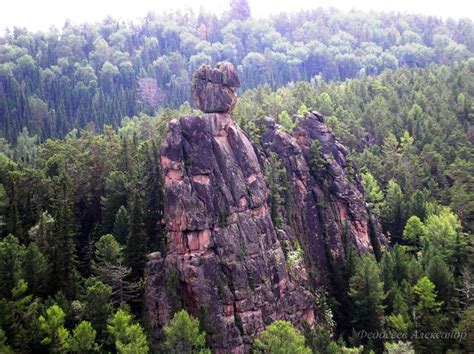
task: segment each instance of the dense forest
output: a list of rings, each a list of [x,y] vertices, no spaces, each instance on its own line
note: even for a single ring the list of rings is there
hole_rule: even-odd
[[[429,64],[452,64],[470,58],[474,51],[474,23],[468,19],[443,21],[438,18],[410,15],[366,13],[319,9],[290,15],[283,14],[264,20],[251,18],[245,2],[236,1],[231,11],[223,16],[188,12],[146,16],[140,24],[124,23],[108,18],[98,25],[88,23],[76,26],[66,23],[61,31],[55,29],[45,32],[30,33],[27,29],[15,28],[0,38],[0,117],[0,132],[7,140],[15,142],[24,127],[43,141],[49,137],[64,137],[72,128],[83,128],[90,123],[100,130],[105,123],[117,127],[125,116],[131,117],[141,112],[151,114],[163,107],[176,108],[190,99],[191,73],[203,63],[214,65],[221,60],[229,61],[238,67],[244,89],[267,83],[274,89],[289,82],[308,81],[316,76],[326,80],[343,80],[365,75],[375,75],[386,69],[424,67]]]
[[[444,20],[426,16],[317,10],[259,20],[252,18],[245,1],[235,1],[231,11],[223,16],[189,12],[146,16],[140,24],[122,23],[109,18],[99,24],[65,25],[63,29],[32,33],[17,27],[0,39],[0,353],[62,352],[86,353],[209,352],[202,324],[183,310],[176,313],[161,342],[150,340],[142,310],[143,274],[148,252],[166,250],[166,235],[162,220],[165,201],[159,151],[169,120],[196,112],[190,105],[192,72],[203,63],[214,64],[225,59],[237,66],[243,86],[233,117],[257,147],[261,143],[262,119],[271,115],[289,132],[293,126],[293,116],[317,110],[349,150],[361,173],[365,196],[391,244],[378,255],[354,255],[342,271],[343,295],[336,286],[318,290],[319,308],[324,308],[327,323],[298,331],[285,321],[273,322],[254,343],[255,352],[369,353],[385,350],[391,353],[472,352],[473,315],[472,290],[474,211],[474,23],[469,20]],[[407,338],[369,338],[355,334],[362,330],[407,333]],[[424,338],[419,333],[465,333],[447,338]],[[279,185],[272,200],[283,200],[286,192]],[[281,348],[275,344],[279,335],[288,338]]]

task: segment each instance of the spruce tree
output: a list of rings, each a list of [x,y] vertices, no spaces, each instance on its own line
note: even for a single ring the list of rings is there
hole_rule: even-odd
[[[350,286],[349,295],[352,301],[353,307],[353,320],[355,331],[364,330],[368,332],[379,332],[383,330],[383,324],[384,308],[383,304],[384,298],[383,283],[380,276],[380,270],[373,256],[369,255],[364,255],[358,262],[354,276],[350,280]]]
[[[144,219],[145,227],[148,237],[150,247],[164,251],[165,245],[164,229],[161,223],[164,211],[164,191],[162,171],[161,171],[159,154],[154,140],[151,144],[147,144],[144,148],[144,164],[143,168],[144,172],[144,191],[145,199],[144,204],[145,208],[144,213]]]
[[[129,217],[128,234],[125,252],[126,260],[127,265],[131,268],[131,277],[133,280],[137,280],[142,277],[148,251],[148,238],[146,234],[145,227],[143,220],[143,215],[142,198],[137,187],[133,192],[130,202],[129,208],[130,212]]]
[[[26,248],[24,261],[23,264],[23,277],[28,284],[28,286],[32,293],[37,296],[42,296],[47,294],[47,285],[49,282],[49,265],[45,257],[41,252],[38,247],[35,243],[30,243],[30,245]]]
[[[270,207],[270,213],[274,226],[277,228],[281,227],[283,223],[283,215],[281,210],[281,206],[284,201],[281,195],[282,189],[282,180],[284,177],[285,170],[282,166],[277,154],[272,152],[269,157],[265,163],[265,170],[264,172],[268,190],[268,196]]]
[[[74,220],[70,192],[69,179],[63,171],[58,178],[59,186],[57,202],[57,209],[55,217],[55,232],[56,236],[54,240],[54,246],[55,254],[51,264],[51,270],[54,276],[52,280],[53,288],[63,291],[70,299],[74,296],[76,289],[76,284],[75,280],[77,275],[76,266],[77,262],[76,257],[75,232]]]
[[[128,213],[126,207],[122,205],[118,210],[115,216],[115,219],[113,229],[113,234],[117,240],[120,244],[125,245],[127,241],[128,233],[128,224],[129,222],[128,217]]]
[[[397,242],[401,240],[402,235],[407,216],[406,204],[404,196],[400,187],[394,180],[390,180],[387,187],[385,207],[381,211],[382,220],[384,228],[392,238],[392,242]]]

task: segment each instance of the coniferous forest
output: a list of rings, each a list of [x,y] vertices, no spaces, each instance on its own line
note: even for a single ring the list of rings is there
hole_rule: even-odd
[[[254,19],[246,0],[233,0],[229,11],[221,16],[203,12],[148,13],[139,23],[125,23],[109,17],[100,23],[66,24],[41,33],[14,27],[0,37],[0,353],[186,353],[211,352],[203,317],[190,313],[178,298],[173,316],[160,339],[153,338],[143,309],[144,273],[148,253],[167,250],[167,231],[163,221],[166,199],[160,151],[170,121],[181,116],[201,114],[192,106],[192,73],[203,64],[215,65],[224,60],[234,64],[240,78],[239,100],[232,116],[256,149],[263,148],[264,117],[274,117],[283,130],[291,133],[296,117],[317,110],[347,150],[360,173],[365,199],[388,242],[372,254],[346,253],[346,260],[324,285],[314,290],[320,317],[314,326],[274,320],[252,343],[254,353],[466,353],[474,351],[473,263],[474,195],[474,22],[469,19],[454,20],[418,15],[318,9]],[[288,222],[286,180],[277,156],[271,156],[265,165],[270,207]],[[327,162],[313,145],[310,168],[321,171]],[[298,244],[285,260],[289,268],[299,261],[301,249]],[[370,332],[385,333],[385,337],[370,338]],[[169,287],[179,280],[169,278]]]

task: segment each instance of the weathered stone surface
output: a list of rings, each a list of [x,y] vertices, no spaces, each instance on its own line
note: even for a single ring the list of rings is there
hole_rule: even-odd
[[[287,265],[281,243],[272,224],[267,205],[267,190],[260,165],[253,147],[228,114],[213,113],[195,117],[186,117],[172,121],[161,151],[161,161],[165,177],[165,192],[167,201],[165,209],[165,220],[168,232],[168,250],[164,259],[158,254],[151,255],[146,272],[147,279],[145,300],[148,320],[156,336],[160,336],[161,327],[168,323],[175,305],[175,300],[180,299],[187,310],[195,316],[204,316],[208,338],[215,353],[237,353],[250,351],[253,337],[260,333],[266,325],[277,319],[286,319],[297,325],[302,320],[314,323],[313,297],[310,292],[306,269],[303,263],[298,266],[297,276],[293,276]],[[229,75],[225,82],[235,80]]]
[[[381,236],[374,225],[370,225],[367,205],[364,199],[363,190],[357,168],[350,159],[347,149],[339,142],[325,123],[323,118],[318,112],[311,112],[302,117],[295,117],[295,127],[291,133],[286,133],[271,117],[263,121],[264,134],[262,139],[263,153],[262,160],[272,152],[276,153],[287,171],[290,182],[293,202],[291,206],[291,224],[283,228],[289,239],[298,236],[304,250],[308,270],[315,276],[313,280],[316,285],[328,282],[328,261],[325,256],[329,251],[335,259],[342,262],[344,254],[344,237],[359,252],[372,252],[373,247],[372,242],[380,242]],[[326,164],[325,169],[317,176],[313,176],[310,170],[311,152],[311,145],[314,140],[319,141]],[[289,210],[283,210],[287,215]]]
[[[226,113],[231,111],[235,106],[237,102],[237,96],[235,90],[240,86],[240,82],[234,67],[229,62],[220,62],[214,69],[207,65],[202,65],[193,75],[192,89],[193,99],[196,107],[206,113]]]

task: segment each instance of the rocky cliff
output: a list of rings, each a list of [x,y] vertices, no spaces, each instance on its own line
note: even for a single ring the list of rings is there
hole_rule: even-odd
[[[208,339],[215,352],[246,352],[250,350],[253,338],[275,319],[286,319],[297,325],[303,320],[312,325],[315,321],[313,290],[326,282],[329,265],[341,262],[348,245],[360,252],[372,250],[371,240],[377,239],[371,230],[357,170],[348,159],[347,151],[332,134],[318,113],[310,113],[303,117],[296,117],[296,125],[291,133],[286,132],[271,119],[266,119],[261,125],[262,137],[261,146],[253,146],[228,113],[236,103],[235,88],[238,82],[231,66],[226,64],[214,69],[203,67],[194,75],[193,90],[196,105],[206,112],[220,112],[186,117],[172,121],[161,149],[161,162],[165,178],[165,220],[168,233],[168,246],[166,255],[155,253],[150,255],[146,271],[145,301],[148,320],[155,335],[159,337],[162,326],[169,322],[174,311],[182,306],[205,323]],[[270,215],[268,186],[263,173],[265,162],[274,153],[285,169],[288,181],[286,203],[276,206],[284,216],[282,225],[276,228]]]
[[[378,225],[369,218],[369,210],[365,201],[358,171],[351,159],[347,150],[336,138],[325,123],[323,118],[318,112],[310,112],[303,116],[294,116],[295,126],[291,132],[287,132],[272,119],[268,118],[261,123],[262,138],[261,161],[266,160],[273,152],[277,155],[287,174],[291,191],[289,195],[291,200],[286,202],[282,212],[285,216],[285,223],[280,234],[293,242],[298,241],[304,250],[306,267],[311,273],[313,286],[328,284],[328,275],[331,266],[340,266],[349,247],[360,253],[378,251],[383,236],[378,231]]]

